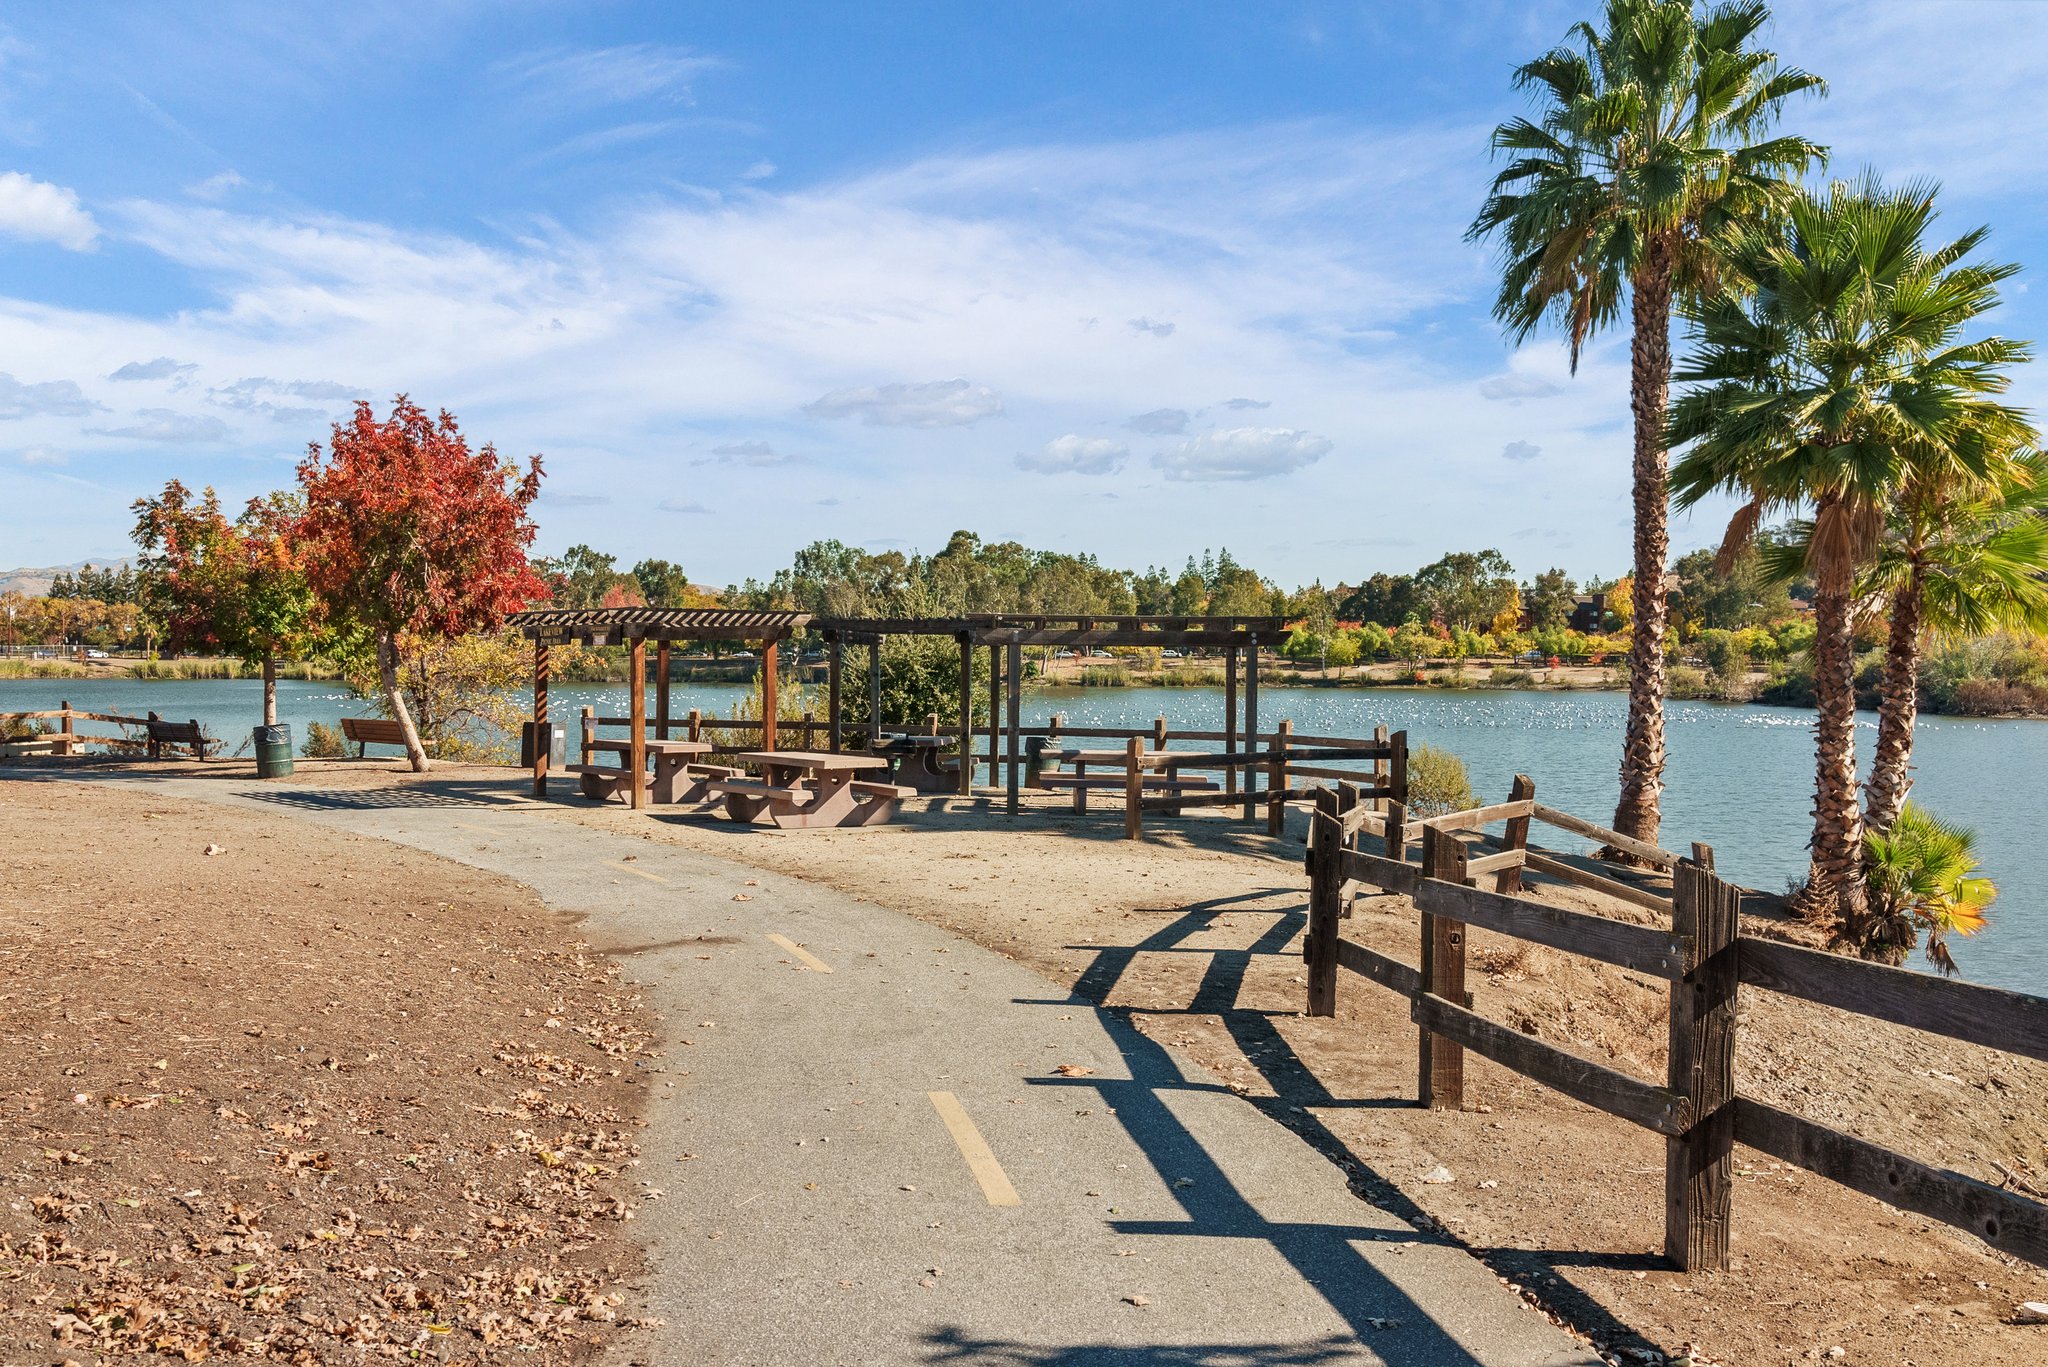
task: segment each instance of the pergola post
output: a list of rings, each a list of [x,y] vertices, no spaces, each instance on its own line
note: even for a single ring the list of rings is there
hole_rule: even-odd
[[[666,638],[657,641],[656,658],[656,735],[659,740],[669,740],[671,644]]]
[[[777,747],[777,726],[779,714],[778,686],[778,641],[771,638],[765,643],[762,655],[763,681],[762,719],[763,723],[763,750],[773,752]]]
[[[631,638],[629,655],[631,680],[629,721],[630,729],[629,767],[631,771],[629,786],[629,806],[637,811],[645,805],[647,784],[646,773],[646,699],[645,695],[646,643],[644,636],[636,635]]]
[[[1007,648],[1007,734],[1007,808],[1010,815],[1018,813],[1020,800],[1020,749],[1022,644],[1013,638]]]
[[[881,721],[880,713],[881,701],[881,660],[882,638],[878,634],[870,644],[868,678],[869,707],[868,730],[868,749],[871,754],[877,749],[880,737]]]
[[[1260,744],[1258,718],[1258,680],[1259,648],[1257,635],[1253,633],[1246,648],[1245,713],[1245,729],[1247,749],[1256,750]],[[1250,800],[1258,788],[1257,778],[1258,768],[1255,764],[1244,769],[1244,792],[1248,798],[1243,808],[1243,818],[1247,821],[1256,820],[1256,803]]]
[[[974,736],[972,718],[973,684],[972,676],[973,650],[970,638],[963,633],[958,641],[960,660],[959,698],[960,710],[957,724],[959,768],[957,777],[959,794],[964,797],[972,795],[975,775],[971,756]]]
[[[992,643],[987,647],[990,672],[988,738],[989,783],[993,788],[999,780],[1002,684],[1003,676],[1000,645]]]
[[[546,798],[550,746],[547,732],[548,721],[550,665],[549,646],[536,637],[534,657],[534,724],[533,795],[537,800]]]
[[[1225,723],[1225,752],[1235,752],[1238,747],[1238,648],[1233,645],[1225,648],[1224,705],[1226,714]],[[1224,772],[1224,793],[1235,794],[1238,786],[1236,766],[1226,766]]]
[[[828,643],[828,722],[829,748],[832,753],[839,753],[843,750],[842,690],[843,644],[839,634],[835,632]]]

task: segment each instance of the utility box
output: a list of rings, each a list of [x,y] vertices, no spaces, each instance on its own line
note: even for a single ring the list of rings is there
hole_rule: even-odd
[[[537,724],[530,721],[522,723],[520,758],[521,767],[531,769],[535,763],[537,730],[543,734],[542,741],[545,745],[548,765],[551,770],[561,769],[565,764],[567,727],[560,723]]]

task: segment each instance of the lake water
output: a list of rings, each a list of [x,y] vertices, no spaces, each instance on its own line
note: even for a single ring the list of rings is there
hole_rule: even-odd
[[[1482,797],[1502,799],[1515,772],[1534,776],[1543,802],[1603,822],[1612,817],[1626,696],[1618,693],[1267,688],[1260,697],[1263,724],[1285,717],[1306,733],[1365,736],[1379,723],[1462,756]],[[2034,780],[2048,770],[2048,722],[1935,718],[1920,721],[1915,797],[1933,810],[1977,829],[1981,862],[2002,890],[1989,930],[1953,946],[1966,977],[2031,993],[2048,991],[2048,845],[2040,830],[2048,799],[2028,799]],[[1749,705],[1671,702],[1662,844],[1678,850],[1697,839],[1714,845],[1720,870],[1743,883],[1775,890],[1802,873],[1812,785],[1810,713]],[[135,716],[151,709],[173,719],[196,718],[235,746],[260,712],[260,684],[254,681],[0,680],[0,712],[52,708],[64,697],[80,708]],[[1072,725],[1143,726],[1159,715],[1190,730],[1222,728],[1220,690],[1110,688],[1038,690],[1025,694],[1025,721],[1039,722],[1060,711]],[[281,682],[280,715],[302,739],[306,723],[372,711],[336,683]],[[550,693],[556,717],[571,717],[585,703],[613,716],[626,710],[624,686],[558,686]],[[746,690],[738,686],[675,685],[671,708],[724,714]],[[1874,717],[1860,717],[1865,764],[1874,735]]]

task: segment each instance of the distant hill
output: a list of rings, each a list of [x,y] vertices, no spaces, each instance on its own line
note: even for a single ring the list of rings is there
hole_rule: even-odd
[[[0,571],[0,593],[16,592],[34,596],[45,594],[58,573],[75,573],[89,565],[99,569],[117,568],[131,563],[127,556],[102,560],[88,560],[65,565],[38,568],[26,567]]]

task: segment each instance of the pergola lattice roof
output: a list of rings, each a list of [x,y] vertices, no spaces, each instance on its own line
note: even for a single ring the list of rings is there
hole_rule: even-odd
[[[803,629],[813,619],[809,613],[710,609],[667,609],[642,607],[574,609],[538,608],[513,614],[506,621],[529,638],[542,641],[578,640],[588,644],[619,644],[636,638],[664,642],[702,640],[780,641]]]

